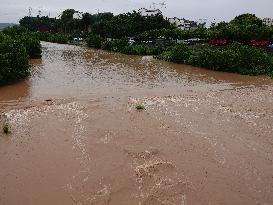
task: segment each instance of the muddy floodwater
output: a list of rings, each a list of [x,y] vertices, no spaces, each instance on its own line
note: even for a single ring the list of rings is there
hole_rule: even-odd
[[[31,76],[26,80],[13,85],[0,87],[1,128],[4,123],[9,123],[11,131],[9,135],[0,134],[0,205],[87,205],[91,204],[136,205],[273,205],[273,81],[265,76],[254,77],[218,72],[155,60],[151,57],[130,56],[98,50],[92,50],[74,46],[48,43],[42,43],[43,55],[42,60],[32,60]],[[134,107],[139,103],[143,104],[146,110],[138,110]]]

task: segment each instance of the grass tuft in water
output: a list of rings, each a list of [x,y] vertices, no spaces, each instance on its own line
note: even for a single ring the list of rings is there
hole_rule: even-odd
[[[146,110],[145,106],[141,103],[140,103],[138,104],[137,104],[135,108],[138,110]]]
[[[10,127],[6,122],[3,126],[3,133],[5,134],[9,134],[10,132],[11,134]]]

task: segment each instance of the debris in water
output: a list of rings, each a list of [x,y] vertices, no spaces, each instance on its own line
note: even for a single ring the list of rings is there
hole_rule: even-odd
[[[151,174],[152,173],[156,171],[162,166],[171,168],[176,167],[173,164],[173,163],[166,161],[158,160],[152,163],[147,163],[137,166],[135,169],[136,176],[140,177],[141,178],[145,176],[150,176]]]

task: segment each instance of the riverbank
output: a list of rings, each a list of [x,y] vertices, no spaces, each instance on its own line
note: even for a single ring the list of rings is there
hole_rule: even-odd
[[[98,36],[91,34],[86,43],[86,47],[132,55],[137,55],[144,56],[149,55],[161,60],[182,64],[192,65],[197,67],[201,67],[212,70],[243,74],[244,75],[265,75],[273,76],[273,53],[267,52],[263,49],[245,45],[235,42],[227,46],[218,47],[206,45],[204,44],[188,46],[183,44],[177,44],[166,46],[160,45],[138,44],[130,44],[127,39],[121,39],[109,41],[105,41]],[[77,43],[66,43],[72,45],[77,45]],[[84,43],[78,44],[84,47]]]
[[[224,47],[206,46],[189,46],[182,44],[175,44],[166,46],[162,45],[136,44],[130,44],[127,39],[123,39],[108,41],[103,41],[99,36],[91,35],[88,40],[87,43],[89,47],[98,48],[103,48],[101,49],[133,55],[152,55],[159,59],[176,63],[192,65],[194,66],[207,68],[212,70],[239,73],[245,75],[261,75],[266,74],[273,77],[273,55],[265,51],[264,49],[246,45],[236,42],[234,42]]]
[[[30,17],[26,17],[21,20],[21,24],[32,29],[34,31],[40,31],[40,27],[45,27],[44,31],[49,31],[53,33],[43,32],[38,32],[42,40],[47,40],[61,43],[76,40],[86,40],[88,47],[101,49],[133,55],[151,55],[156,56],[161,59],[177,63],[187,64],[199,67],[203,67],[213,70],[238,73],[246,75],[261,75],[266,74],[273,77],[273,58],[272,53],[268,52],[273,40],[273,27],[265,25],[262,19],[253,14],[248,13],[239,15],[229,22],[221,22],[217,24],[212,24],[210,28],[206,28],[204,24],[199,24],[194,28],[182,29],[179,27],[185,24],[177,25],[166,19],[160,14],[150,16],[146,16],[138,12],[135,11],[124,14],[114,15],[110,13],[103,13],[96,15],[85,13],[83,19],[75,20],[71,14],[69,21],[64,20],[65,18],[51,20],[45,17],[43,22],[40,18]],[[72,9],[66,10],[62,13],[63,17],[69,14],[77,13],[77,11]],[[63,26],[57,30],[54,24],[44,25],[47,21],[51,21]],[[197,46],[199,49],[193,48],[197,44],[204,44],[208,46]],[[194,45],[188,46],[190,44]]]

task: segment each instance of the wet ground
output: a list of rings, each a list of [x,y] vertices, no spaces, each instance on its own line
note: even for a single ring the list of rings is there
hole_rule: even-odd
[[[90,50],[74,46],[43,43],[43,60],[33,60],[32,74],[28,80],[0,88],[0,98],[1,124],[8,123],[11,128],[11,135],[0,134],[0,205],[46,205],[50,204],[83,205],[87,204],[140,205],[219,205],[256,204],[269,205],[273,203],[273,81],[265,77],[253,77],[210,71],[204,69],[158,61],[149,57],[129,56],[102,51]],[[136,110],[135,105],[141,102],[147,110]]]

